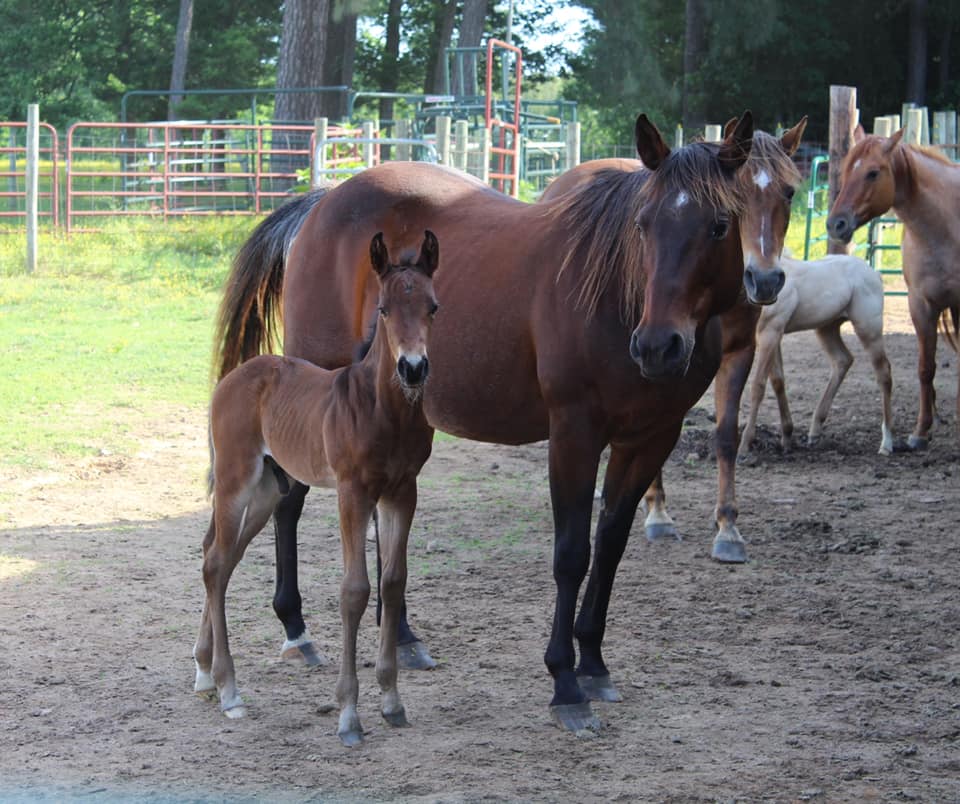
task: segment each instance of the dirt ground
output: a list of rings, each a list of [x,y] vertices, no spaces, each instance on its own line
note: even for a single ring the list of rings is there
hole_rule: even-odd
[[[133,459],[106,455],[42,476],[5,475],[0,513],[0,800],[325,801],[953,801],[960,801],[960,452],[955,427],[957,359],[941,344],[937,385],[941,422],[928,452],[879,457],[879,395],[858,342],[846,335],[857,360],[835,403],[821,446],[780,453],[773,398],[761,410],[760,450],[739,472],[740,526],[749,543],[750,564],[730,568],[709,560],[716,475],[711,449],[712,393],[694,411],[666,471],[668,498],[685,540],[650,546],[637,523],[614,589],[605,653],[624,702],[595,705],[605,728],[595,739],[578,739],[553,727],[546,708],[552,689],[543,661],[554,596],[545,443],[519,448],[440,440],[421,478],[421,501],[411,541],[410,619],[441,664],[432,672],[403,672],[400,687],[412,728],[392,730],[379,718],[372,608],[361,625],[361,716],[368,733],[362,747],[347,750],[337,741],[333,696],[341,636],[336,598],[341,565],[332,493],[311,491],[301,535],[302,588],[308,624],[330,662],[311,671],[278,660],[282,632],[272,612],[273,540],[268,532],[256,539],[231,584],[228,600],[233,652],[250,716],[234,722],[193,692],[192,646],[201,608],[200,544],[208,515],[203,483],[206,455],[204,410],[191,408],[143,425],[142,451]],[[813,336],[802,332],[784,341],[788,390],[801,434],[829,373]],[[892,301],[886,341],[894,370],[896,434],[909,434],[916,414],[915,343],[899,301]]]

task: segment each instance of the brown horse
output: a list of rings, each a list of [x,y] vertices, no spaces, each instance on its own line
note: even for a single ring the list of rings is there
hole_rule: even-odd
[[[904,225],[902,244],[903,274],[908,291],[908,305],[918,341],[919,408],[916,426],[907,443],[913,449],[924,449],[928,444],[935,406],[934,386],[937,323],[940,318],[945,338],[956,353],[960,344],[960,168],[937,151],[902,143],[902,129],[889,138],[859,135],[857,142],[844,159],[841,176],[841,189],[832,207],[826,226],[830,236],[844,242],[850,241],[856,228],[892,209]],[[960,430],[960,396],[958,392],[957,425]]]
[[[544,659],[555,683],[551,712],[562,728],[597,728],[588,698],[619,699],[600,651],[612,584],[641,497],[679,437],[684,414],[710,384],[720,361],[720,329],[715,317],[734,304],[742,286],[743,259],[736,227],[743,202],[736,177],[751,148],[752,118],[748,112],[721,144],[696,143],[672,152],[643,114],[634,127],[638,152],[650,170],[638,174],[609,170],[553,203],[528,205],[511,199],[458,172],[422,163],[390,163],[365,171],[332,190],[303,196],[261,223],[235,261],[220,316],[221,374],[270,344],[270,318],[283,294],[284,351],[330,367],[347,363],[374,306],[373,289],[362,269],[360,241],[379,229],[398,243],[428,222],[443,241],[448,268],[437,276],[447,314],[439,319],[431,353],[435,373],[423,401],[430,424],[460,437],[516,445],[549,438],[549,472],[555,531],[553,569],[557,590],[553,627]],[[278,589],[273,603],[293,644],[305,633],[296,581],[295,525],[306,489],[301,487],[277,508]],[[593,492],[602,451],[611,445],[590,575],[579,616],[575,619],[578,593],[590,565]],[[575,667],[574,635],[580,644],[580,664]]]
[[[723,356],[715,382],[718,491],[715,518],[717,529],[712,549],[712,558],[725,563],[741,563],[747,560],[746,546],[737,526],[738,510],[735,493],[735,479],[740,403],[753,360],[756,346],[756,328],[762,305],[774,304],[785,281],[780,257],[790,216],[790,204],[800,176],[791,159],[800,143],[807,122],[805,118],[778,138],[756,130],[747,167],[737,174],[746,204],[740,218],[740,236],[744,259],[744,289],[736,305],[721,316]],[[549,185],[540,202],[552,200],[606,170],[634,171],[644,169],[641,160],[607,159],[587,162],[561,175]],[[647,509],[645,531],[649,539],[677,538],[676,524],[666,509],[662,473],[658,474],[644,498]],[[726,134],[730,134],[737,121],[727,123]]]
[[[195,650],[197,692],[218,691],[222,710],[230,717],[242,717],[246,711],[237,688],[227,635],[225,597],[228,581],[251,539],[261,530],[294,481],[311,485],[332,485],[337,487],[344,567],[340,606],[343,624],[343,651],[336,694],[341,710],[338,733],[344,744],[355,745],[363,739],[357,708],[356,649],[358,626],[370,594],[365,555],[365,530],[376,505],[380,509],[383,617],[376,673],[382,692],[382,715],[391,725],[407,725],[397,686],[397,632],[406,579],[406,543],[417,500],[416,477],[431,452],[433,433],[421,409],[422,392],[429,368],[426,343],[437,305],[431,280],[440,255],[436,237],[427,230],[418,259],[391,265],[381,233],[374,236],[369,252],[379,287],[379,319],[372,345],[362,361],[330,372],[298,358],[263,355],[242,364],[223,378],[214,391],[210,415],[213,515],[204,543],[203,574],[207,595]]]

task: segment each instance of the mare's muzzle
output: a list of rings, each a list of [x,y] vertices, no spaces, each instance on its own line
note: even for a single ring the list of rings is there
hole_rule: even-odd
[[[429,370],[429,362],[426,356],[409,358],[403,354],[398,360],[397,365],[397,372],[403,384],[409,387],[416,387],[421,385],[426,381]]]
[[[767,269],[761,269],[749,265],[745,268],[743,281],[749,302],[754,304],[767,305],[776,302],[778,295],[785,283],[785,273],[779,266]]]
[[[643,375],[649,379],[663,379],[683,376],[687,371],[692,351],[692,344],[677,330],[651,330],[637,328],[630,339],[630,355],[640,368]]]
[[[854,215],[850,212],[832,213],[828,218],[826,226],[829,236],[834,239],[846,243],[850,243],[857,225]]]

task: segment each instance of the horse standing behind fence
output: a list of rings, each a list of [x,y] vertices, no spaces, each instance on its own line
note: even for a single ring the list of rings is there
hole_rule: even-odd
[[[709,386],[720,360],[720,329],[715,317],[735,303],[742,286],[743,259],[736,227],[744,201],[736,178],[752,147],[752,117],[748,112],[722,143],[695,143],[673,152],[643,114],[634,127],[638,152],[650,170],[640,173],[611,171],[551,204],[525,204],[511,199],[458,172],[423,163],[389,163],[367,170],[328,192],[307,195],[263,221],[240,252],[229,279],[218,328],[221,374],[270,344],[270,315],[282,297],[285,352],[328,366],[347,364],[376,301],[361,262],[360,241],[379,228],[395,243],[428,223],[443,242],[446,268],[437,276],[444,307],[430,348],[435,374],[423,401],[428,422],[459,437],[515,445],[549,438],[549,471],[555,530],[553,571],[557,589],[553,625],[544,660],[554,680],[553,718],[566,729],[598,728],[588,699],[620,700],[600,651],[613,582],[641,496],[677,441],[685,413]],[[307,487],[298,485],[277,508],[278,585],[274,603],[290,642],[310,653],[296,581],[296,526]],[[579,615],[575,620],[578,592],[590,566],[593,493],[602,451],[611,446],[590,574]],[[573,636],[581,647],[577,665]]]
[[[338,733],[344,744],[353,745],[363,740],[357,709],[358,689],[356,654],[358,625],[370,593],[365,554],[365,530],[375,507],[379,506],[383,615],[376,674],[383,693],[381,714],[392,725],[407,724],[397,688],[397,632],[406,579],[406,545],[417,498],[416,477],[431,451],[433,432],[422,413],[422,391],[428,372],[427,337],[437,307],[431,278],[438,264],[437,238],[427,230],[418,259],[391,264],[381,233],[370,243],[370,257],[379,283],[379,320],[371,347],[363,361],[331,372],[296,358],[264,355],[248,361],[224,377],[213,394],[210,419],[214,512],[204,543],[203,573],[207,596],[195,650],[197,691],[217,690],[222,710],[231,718],[245,715],[227,639],[225,597],[228,581],[251,539],[261,530],[294,482],[337,487],[344,568],[340,605],[343,624],[343,650],[336,694],[341,710]]]
[[[902,143],[903,129],[888,138],[858,134],[857,142],[844,159],[841,176],[841,188],[833,205],[826,225],[830,236],[845,242],[850,241],[856,228],[892,209],[904,225],[902,244],[903,274],[907,288],[909,310],[918,340],[919,411],[916,425],[907,442],[912,449],[923,449],[928,445],[935,407],[934,379],[936,368],[937,323],[940,318],[944,337],[956,353],[960,347],[960,168],[937,151]],[[960,435],[960,369],[958,365],[957,430]]]
[[[756,325],[762,305],[774,303],[785,279],[779,259],[790,217],[790,203],[800,178],[791,158],[800,143],[807,121],[805,117],[779,138],[756,130],[747,166],[737,174],[745,202],[740,219],[740,236],[744,259],[744,288],[736,305],[721,316],[723,358],[714,384],[715,392],[718,487],[715,521],[717,527],[711,557],[727,564],[747,561],[746,545],[737,526],[738,514],[735,480],[740,402],[754,357]],[[644,168],[641,160],[607,159],[584,163],[564,173],[548,186],[540,201],[547,201],[565,193],[604,170],[636,171]],[[659,472],[645,495],[646,512],[645,529],[648,539],[677,538],[676,523],[667,511],[662,473]],[[737,123],[734,119],[728,123],[726,133]]]
[[[745,453],[754,442],[758,409],[763,398],[768,377],[778,400],[781,424],[781,440],[784,451],[792,447],[793,424],[786,395],[781,343],[784,334],[813,329],[831,363],[831,376],[812,417],[807,442],[812,445],[817,442],[837,391],[854,360],[840,333],[841,324],[849,320],[870,358],[881,393],[882,413],[880,455],[890,455],[894,449],[891,402],[892,382],[890,365],[883,345],[883,285],[881,275],[863,260],[851,255],[831,255],[822,259],[806,262],[785,257],[781,260],[787,278],[777,302],[762,309],[757,329],[757,357],[752,384],[750,410],[740,445],[740,452]]]

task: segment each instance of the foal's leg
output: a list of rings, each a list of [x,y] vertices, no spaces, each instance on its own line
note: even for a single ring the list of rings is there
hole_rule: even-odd
[[[818,442],[824,424],[837,391],[853,362],[853,357],[849,350],[844,343],[840,332],[841,322],[838,321],[816,329],[816,334],[822,347],[827,354],[832,364],[831,377],[819,401],[810,425],[808,441],[811,446]]]
[[[212,625],[209,614],[209,607],[205,597],[198,637],[194,647],[193,654],[195,662],[195,680],[194,691],[203,694],[216,690],[216,684],[211,674],[213,653],[213,636]],[[203,542],[203,554],[205,558],[214,540],[215,534],[215,518],[212,514],[210,523]]]
[[[662,472],[661,468],[645,493],[643,499],[647,512],[644,527],[647,539],[652,542],[662,539],[680,539],[675,523],[666,508]]]
[[[365,551],[366,529],[375,505],[359,483],[348,481],[338,484],[338,494],[344,574],[341,586],[340,607],[343,632],[343,642],[340,671],[336,687],[336,698],[341,711],[337,733],[344,745],[353,746],[362,742],[363,732],[357,709],[359,686],[356,665],[357,637],[360,620],[369,600],[370,590]]]
[[[788,452],[792,449],[794,426],[785,387],[785,376],[782,355],[782,340],[776,345],[771,362],[769,378],[777,400],[781,425],[781,444],[784,452]]]
[[[887,456],[891,455],[894,447],[892,425],[892,380],[891,367],[885,352],[882,331],[882,312],[877,327],[874,319],[867,323],[852,321],[855,331],[871,361],[882,396],[882,437],[879,454]]]
[[[397,687],[398,663],[398,627],[407,579],[407,546],[409,533],[417,501],[416,477],[415,476],[389,496],[382,498],[379,505],[380,513],[380,556],[382,563],[380,578],[380,592],[383,603],[382,618],[376,674],[382,693],[381,713],[387,722],[395,727],[408,725]]]
[[[912,449],[924,449],[928,446],[933,419],[935,398],[933,384],[936,370],[937,314],[925,300],[917,294],[909,294],[908,304],[918,341],[918,375],[920,387],[918,416],[915,429],[908,439],[908,446]]]
[[[752,447],[755,437],[758,412],[766,391],[766,385],[772,361],[782,335],[780,331],[774,332],[768,329],[757,332],[756,360],[751,387],[750,404],[747,421],[742,434],[738,451],[744,455]]]

